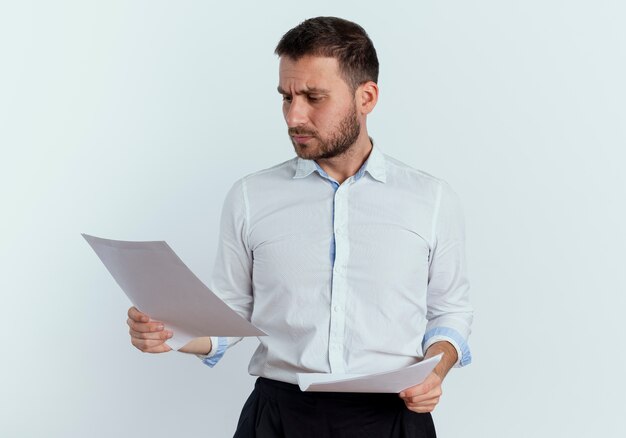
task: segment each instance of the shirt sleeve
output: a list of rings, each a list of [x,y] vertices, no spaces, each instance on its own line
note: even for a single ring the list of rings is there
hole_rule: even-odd
[[[212,349],[205,355],[197,354],[196,356],[201,359],[203,363],[212,368],[217,364],[224,354],[229,345],[238,342],[242,338],[215,337],[211,337]]]
[[[244,178],[233,185],[224,202],[222,211],[217,253],[210,285],[210,289],[235,311],[249,321],[251,317],[253,299],[252,288],[252,253],[248,244],[248,210],[245,181]],[[206,355],[197,356],[207,365],[213,367],[223,356],[227,348],[239,342],[242,338],[230,337],[212,337],[212,350]]]
[[[445,182],[439,188],[433,222],[433,230],[434,242],[430,257],[427,302],[427,325],[423,343],[424,353],[434,342],[447,341],[457,349],[458,360],[455,366],[464,366],[471,363],[471,354],[467,341],[470,334],[473,317],[473,310],[469,301],[469,285],[465,255],[465,234],[462,208],[458,197]]]

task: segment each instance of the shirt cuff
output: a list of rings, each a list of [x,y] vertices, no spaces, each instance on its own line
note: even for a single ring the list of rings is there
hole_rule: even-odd
[[[471,353],[468,345],[466,341],[460,333],[453,329],[445,327],[436,327],[426,331],[422,345],[423,352],[425,353],[430,346],[435,343],[441,341],[446,341],[453,345],[457,352],[458,359],[454,366],[457,367],[462,367],[471,363],[472,359]]]
[[[223,356],[228,346],[228,337],[211,337],[211,345],[212,343],[211,351],[206,355],[197,355],[202,361],[206,365],[212,368],[216,365]]]

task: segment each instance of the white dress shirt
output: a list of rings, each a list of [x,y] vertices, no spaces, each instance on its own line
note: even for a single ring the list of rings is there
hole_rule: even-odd
[[[339,185],[313,161],[296,158],[245,177],[234,184],[223,204],[218,252],[210,288],[236,311],[269,335],[262,338],[249,366],[250,374],[296,384],[298,372],[333,373],[372,373],[400,368],[416,363],[433,342],[446,340],[456,348],[461,366],[472,361],[467,344],[472,318],[464,252],[464,230],[462,214],[458,198],[445,182],[384,155],[375,147],[359,172]],[[202,360],[212,367],[237,339],[215,337],[212,351]]]

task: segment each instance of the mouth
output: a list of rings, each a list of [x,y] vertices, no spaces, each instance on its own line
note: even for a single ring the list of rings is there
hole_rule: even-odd
[[[304,144],[306,143],[313,138],[313,136],[307,135],[292,135],[292,140],[296,143],[300,144]]]

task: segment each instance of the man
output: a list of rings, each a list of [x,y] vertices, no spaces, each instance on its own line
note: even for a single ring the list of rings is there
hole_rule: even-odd
[[[366,120],[378,100],[378,59],[367,33],[355,23],[332,17],[308,19],[284,35],[275,50],[280,59],[278,91],[283,99],[283,113],[297,158],[248,176],[235,183],[224,203],[219,247],[211,286],[229,305],[267,333],[251,360],[249,372],[260,377],[242,412],[235,437],[435,437],[430,413],[440,400],[442,380],[454,365],[463,366],[471,361],[467,342],[472,318],[464,260],[464,233],[458,200],[446,183],[382,154],[368,136]],[[431,375],[421,384],[395,394],[302,393],[295,385],[297,372],[350,373],[372,373],[404,367],[442,352],[444,356]],[[171,350],[165,342],[173,334],[135,308],[128,310],[132,345],[145,352],[159,353]],[[212,367],[236,338],[197,338],[180,350],[198,355]]]

